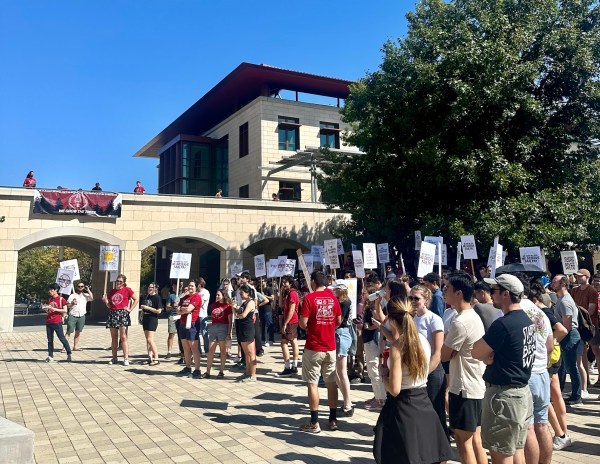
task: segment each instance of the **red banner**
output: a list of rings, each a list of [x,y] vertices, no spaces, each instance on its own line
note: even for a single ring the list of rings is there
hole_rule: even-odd
[[[116,218],[121,216],[122,195],[117,193],[109,193],[78,190],[45,190],[39,189],[34,191],[33,213],[37,214],[82,215],[100,217]]]

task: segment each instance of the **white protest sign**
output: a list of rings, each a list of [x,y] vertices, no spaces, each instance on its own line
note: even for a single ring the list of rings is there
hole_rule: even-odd
[[[400,253],[400,260],[401,264],[402,274],[406,275],[406,270],[403,258],[402,253]]]
[[[365,278],[365,272],[363,259],[362,252],[359,250],[354,250],[353,252],[352,250],[352,255],[354,263],[355,273],[356,277],[361,278]]]
[[[100,246],[99,267],[100,271],[119,271],[119,247],[117,246],[107,245],[109,246]]]
[[[283,255],[282,256],[278,256],[277,261],[278,259],[278,265],[277,269],[278,277],[282,277],[286,275],[286,272],[287,256]]]
[[[522,264],[531,264],[536,266],[545,271],[545,261],[540,247],[538,245],[534,247],[523,247],[519,248],[520,254],[520,259]]]
[[[447,265],[447,248],[444,246],[443,237],[439,236],[425,236],[423,241],[429,243],[436,245],[436,248],[438,243],[441,245],[441,264]],[[439,259],[439,253],[436,253],[434,261],[434,264],[440,264]]]
[[[343,255],[344,253],[344,249],[342,240],[338,238],[337,241],[337,254],[339,255]]]
[[[295,275],[296,261],[295,259],[286,259],[285,270],[285,274],[283,275]]]
[[[340,265],[338,255],[337,253],[338,249],[337,243],[337,239],[333,239],[329,240],[325,240],[324,245],[325,251],[330,264],[329,264],[332,269],[339,269]]]
[[[349,298],[351,302],[351,306],[350,313],[348,317],[349,321],[356,318],[356,312],[358,296],[358,287],[356,278],[352,278],[350,279],[337,279],[334,283],[338,284],[340,283],[346,285]]]
[[[81,278],[77,259],[70,259],[72,260],[68,260],[60,262],[59,265],[60,269],[70,269],[74,271],[73,279],[75,280],[79,280]]]
[[[277,272],[279,260],[277,259],[270,259],[268,262],[267,273],[267,277],[270,278],[278,277],[278,272]]]
[[[576,273],[579,268],[577,255],[575,251],[561,251],[561,259],[563,268],[563,272],[565,275],[572,274]]]
[[[495,279],[496,275],[496,269],[501,266],[502,266],[503,262],[503,247],[498,242],[500,237],[496,236],[494,240],[494,244],[490,252],[490,256],[492,257],[490,277]]]
[[[234,277],[238,274],[242,272],[242,262],[234,262],[230,264],[230,277]]]
[[[324,254],[324,250],[323,247],[316,245],[312,245],[311,248],[311,253],[313,257],[313,261],[317,262],[317,261],[322,263],[323,262],[322,255],[322,251]]]
[[[310,275],[314,270],[314,259],[313,255],[308,254],[306,255],[302,255],[303,257],[304,263],[306,267],[306,272],[309,274],[306,276],[310,284]]]
[[[380,264],[390,263],[389,254],[389,248],[388,243],[383,243],[381,244],[377,244],[377,250],[378,260]]]
[[[477,260],[478,258],[476,247],[475,239],[473,235],[465,235],[461,237],[462,249],[464,260]]]
[[[456,270],[460,270],[461,259],[462,249],[462,245],[460,241],[457,244],[456,266],[455,268]]]
[[[421,232],[422,231],[418,230],[414,232],[415,236],[415,250],[418,251],[421,249],[421,244],[422,240],[421,236]]]
[[[170,271],[170,279],[188,279],[190,274],[192,255],[191,253],[173,253],[172,255]]]
[[[55,281],[60,287],[59,294],[68,294],[72,293],[74,277],[74,271],[71,269],[58,269]]]
[[[255,277],[259,277],[267,275],[266,274],[266,270],[265,255],[261,254],[254,257]]]
[[[428,242],[423,241],[421,244],[421,249],[419,259],[417,274],[418,277],[423,277],[427,274],[433,271],[434,262],[436,253],[436,245]]]
[[[363,247],[364,269],[375,269],[378,267],[377,262],[376,245],[373,243],[363,243]]]

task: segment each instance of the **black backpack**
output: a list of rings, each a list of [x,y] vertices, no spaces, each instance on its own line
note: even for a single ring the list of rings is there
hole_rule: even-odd
[[[581,338],[584,342],[588,342],[595,336],[596,332],[596,327],[592,321],[591,317],[587,309],[581,306],[577,306],[578,310],[578,329]]]

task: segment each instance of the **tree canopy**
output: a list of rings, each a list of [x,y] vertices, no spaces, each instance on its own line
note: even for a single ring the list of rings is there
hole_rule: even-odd
[[[408,32],[404,38],[384,44],[381,67],[353,84],[341,116],[351,127],[345,140],[365,152],[359,155],[328,152],[319,183],[326,203],[352,212],[352,218],[345,228],[346,235],[395,243],[402,251],[414,247],[413,230],[454,239],[465,233],[475,234],[477,240],[489,246],[496,234],[513,253],[518,246],[539,245],[552,252],[573,241],[581,246],[600,243],[600,216],[596,211],[600,193],[598,149],[592,140],[600,138],[600,9],[598,1],[514,0],[422,0],[408,16]]]

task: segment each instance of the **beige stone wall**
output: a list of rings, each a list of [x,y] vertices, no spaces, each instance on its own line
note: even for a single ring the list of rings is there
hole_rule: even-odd
[[[67,247],[69,239],[86,242],[90,247],[97,247],[101,244],[119,245],[122,250],[122,270],[128,277],[128,283],[135,289],[139,288],[141,252],[146,247],[171,238],[185,237],[200,240],[221,251],[220,278],[226,276],[229,262],[244,257],[245,264],[249,266],[251,256],[244,256],[243,250],[264,239],[284,239],[305,246],[321,242],[330,236],[330,227],[348,216],[339,212],[326,209],[323,205],[317,204],[217,198],[123,194],[122,218],[114,220],[106,220],[97,218],[45,215],[31,215],[33,192],[22,188],[0,188],[0,214],[6,217],[5,223],[0,223],[0,331],[12,331],[18,251],[44,244],[57,244],[60,239]]]

